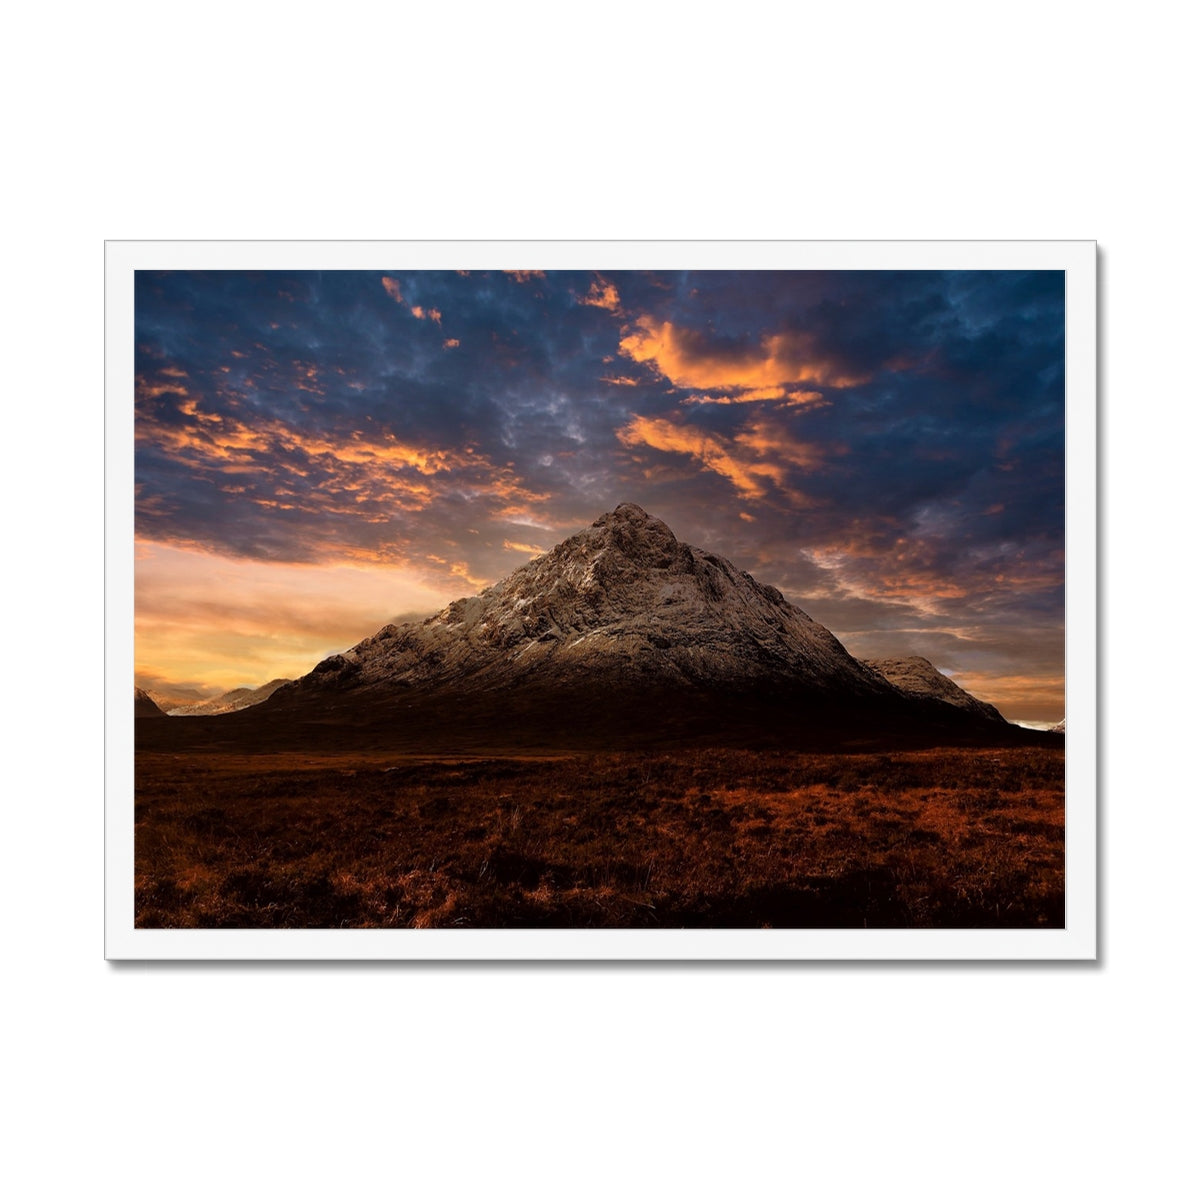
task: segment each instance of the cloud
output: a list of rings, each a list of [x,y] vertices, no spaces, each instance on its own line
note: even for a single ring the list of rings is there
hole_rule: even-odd
[[[410,313],[418,320],[428,319],[440,326],[442,319],[442,314],[440,310],[434,307],[427,307],[420,304],[409,305],[402,292],[399,282],[396,278],[384,275],[381,281],[385,291],[397,303],[409,308]]]
[[[821,465],[825,453],[816,446],[795,440],[781,428],[764,421],[749,424],[731,438],[667,418],[653,418],[636,415],[617,432],[618,441],[630,448],[644,446],[667,453],[686,455],[731,483],[739,496],[753,499],[765,497],[769,483],[787,494],[793,503],[805,505],[810,502],[800,492],[786,485],[794,467],[811,471]]]
[[[785,407],[823,407],[829,404],[820,391],[802,390],[789,391],[781,386],[772,387],[732,390],[722,393],[697,393],[682,397],[681,402],[687,405],[705,404],[716,405],[726,405],[750,403],[765,401],[785,401]]]
[[[619,295],[615,285],[598,275],[592,282],[587,293],[579,298],[579,304],[600,308],[613,313],[618,313],[622,310]]]
[[[546,276],[544,270],[511,269],[513,270],[504,270],[504,274],[512,277],[519,283],[524,283],[534,279],[544,279]]]
[[[800,383],[835,388],[855,387],[868,381],[869,375],[846,368],[818,351],[813,336],[802,332],[782,332],[762,335],[758,340],[720,340],[673,322],[646,314],[638,317],[633,330],[620,339],[620,352],[637,362],[650,365],[675,386],[718,391],[763,393],[759,398],[779,398]]]
[[[329,524],[337,518],[351,518],[356,526],[391,523],[397,512],[419,512],[450,496],[470,496],[474,502],[501,512],[516,503],[538,505],[547,495],[523,485],[512,466],[498,464],[472,446],[449,448],[409,441],[387,431],[337,433],[309,431],[279,419],[244,420],[234,415],[199,412],[195,398],[184,394],[169,420],[139,421],[135,431],[138,445],[156,450],[162,461],[186,472],[193,481],[207,480],[210,489],[205,508],[213,534],[223,528],[214,518],[214,501],[227,497],[221,507],[243,508],[247,505],[274,512],[304,515],[316,524],[305,539],[296,538],[289,552],[279,542],[273,557],[289,554],[299,561],[342,554],[364,554],[340,543]],[[135,507],[140,527],[162,538],[181,518],[178,506],[164,505],[160,496],[143,487]],[[146,392],[161,403],[164,393],[151,385]],[[369,557],[390,557],[382,543]]]

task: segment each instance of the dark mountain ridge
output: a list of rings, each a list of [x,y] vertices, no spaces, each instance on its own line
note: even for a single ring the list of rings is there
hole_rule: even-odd
[[[143,689],[135,687],[135,718],[165,717],[167,714],[163,711],[150,694]]]

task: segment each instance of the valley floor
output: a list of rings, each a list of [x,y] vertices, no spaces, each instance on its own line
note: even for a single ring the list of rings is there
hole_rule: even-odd
[[[136,922],[141,927],[305,928],[322,927],[1062,927],[1064,919],[1064,791],[1061,747],[822,755],[732,750],[465,758],[354,754],[138,753],[136,765]]]

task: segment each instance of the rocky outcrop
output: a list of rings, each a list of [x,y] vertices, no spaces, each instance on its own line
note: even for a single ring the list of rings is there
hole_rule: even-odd
[[[1005,722],[1005,718],[995,707],[977,699],[939,671],[928,659],[918,656],[901,658],[873,659],[863,660],[865,665],[880,675],[905,695],[917,698],[944,702],[986,720]]]

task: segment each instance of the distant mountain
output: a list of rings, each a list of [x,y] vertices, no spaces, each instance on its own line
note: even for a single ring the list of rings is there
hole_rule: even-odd
[[[135,687],[135,718],[158,717],[163,717],[167,715],[158,705],[152,697],[145,690]]]
[[[875,659],[862,660],[866,666],[877,672],[903,693],[916,698],[941,701],[983,719],[1008,723],[1001,713],[993,706],[977,699],[939,671],[928,659],[918,656],[901,658]]]
[[[237,688],[209,700],[190,704],[175,706],[167,709],[167,716],[202,716],[217,715],[241,710],[263,702],[290,680],[279,678],[253,689],[246,687]]]
[[[1049,727],[1049,732],[1062,733],[1065,735],[1065,716],[1064,719]]]
[[[143,689],[166,714],[175,708],[203,702],[212,698],[212,692],[160,680],[156,681]]]

